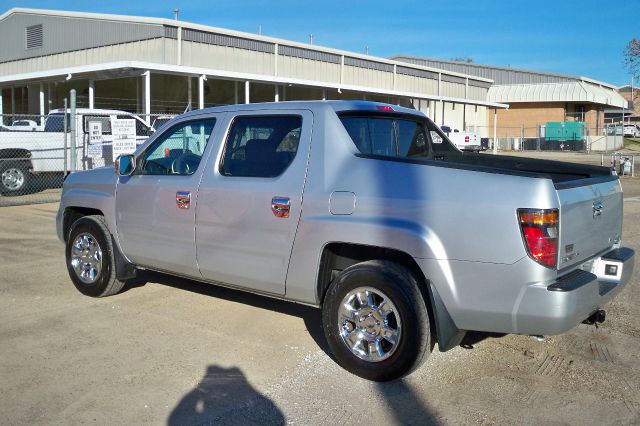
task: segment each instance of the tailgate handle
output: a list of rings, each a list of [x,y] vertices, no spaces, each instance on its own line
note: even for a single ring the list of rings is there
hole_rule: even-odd
[[[290,199],[287,197],[273,197],[272,199],[271,208],[273,213],[276,217],[283,218],[288,218],[290,211]]]

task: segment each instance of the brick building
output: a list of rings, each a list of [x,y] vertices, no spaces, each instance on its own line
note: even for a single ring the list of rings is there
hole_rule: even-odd
[[[615,109],[626,108],[627,100],[616,90],[616,86],[587,78],[504,67],[489,66],[463,62],[401,56],[396,56],[391,59],[424,66],[430,66],[490,79],[494,81],[488,92],[488,101],[510,104],[508,110],[488,109],[488,124],[492,123],[495,114],[498,121],[498,137],[538,137],[542,125],[548,122],[579,121],[584,122],[588,133],[593,136],[604,134],[605,109]],[[490,129],[483,129],[484,136],[491,133]]]

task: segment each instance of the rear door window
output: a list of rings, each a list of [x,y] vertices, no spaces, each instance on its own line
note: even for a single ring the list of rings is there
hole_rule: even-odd
[[[302,125],[302,116],[265,115],[263,116],[240,116],[235,119],[230,130],[226,141],[223,160],[220,170],[221,175],[239,177],[276,177],[283,173],[291,163],[297,153]]]

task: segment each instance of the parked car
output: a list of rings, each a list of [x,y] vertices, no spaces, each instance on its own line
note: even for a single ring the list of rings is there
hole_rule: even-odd
[[[415,110],[378,103],[349,101],[316,101],[224,106],[181,114],[132,153],[118,158],[114,167],[72,173],[65,182],[56,221],[57,235],[65,243],[66,264],[72,283],[85,295],[99,297],[117,294],[140,267],[314,306],[321,308],[324,333],[336,360],[350,372],[371,380],[391,380],[412,372],[426,359],[436,342],[442,352],[457,346],[468,330],[548,336],[566,332],[581,322],[601,322],[606,318],[602,309],[630,280],[634,264],[634,251],[621,245],[623,196],[618,178],[609,168],[525,158],[462,153],[430,119]]]
[[[35,121],[31,120],[21,119],[20,120],[16,120],[11,123],[11,125],[7,126],[8,130],[13,131],[38,131],[42,130],[42,127],[38,125]]]
[[[634,124],[632,125],[624,125],[624,136],[627,137],[636,137],[640,136],[640,128],[638,125]]]
[[[460,131],[457,129],[453,129],[450,127],[445,125],[441,127],[442,131],[446,134],[449,139],[456,147],[462,151],[480,152],[485,149],[481,143],[481,139],[477,133],[466,131]]]
[[[640,126],[633,124],[634,125],[627,124],[623,126],[613,124],[615,125],[607,125],[607,135],[612,135],[628,137],[640,137]]]
[[[112,119],[135,119],[136,141],[139,145],[154,130],[135,115],[124,111],[95,109],[76,109],[76,157],[72,158],[72,143],[70,135],[71,123],[69,112],[61,109],[48,113],[43,131],[34,132],[16,131],[10,126],[8,132],[3,132],[0,138],[0,194],[5,195],[20,194],[32,187],[45,174],[65,172],[65,151],[66,153],[66,170],[71,170],[73,162],[76,169],[80,170],[113,164],[112,145],[114,138],[111,131]],[[89,155],[89,123],[94,121],[101,122],[101,150],[99,155]],[[67,122],[67,134],[63,133],[65,117]]]

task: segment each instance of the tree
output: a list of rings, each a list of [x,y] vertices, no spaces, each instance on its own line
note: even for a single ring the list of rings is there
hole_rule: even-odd
[[[625,65],[627,68],[630,74],[636,77],[640,76],[640,41],[634,37],[625,47],[623,52]]]

